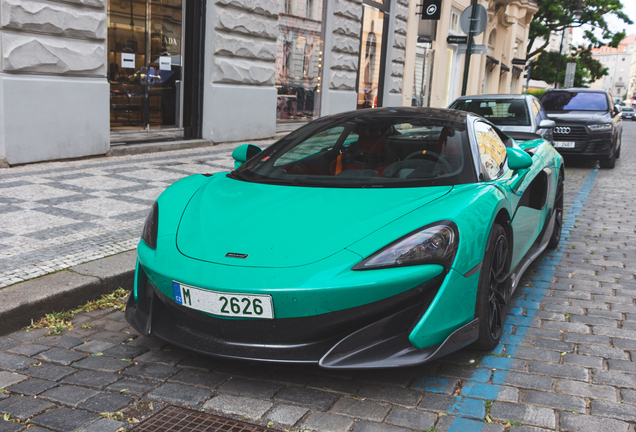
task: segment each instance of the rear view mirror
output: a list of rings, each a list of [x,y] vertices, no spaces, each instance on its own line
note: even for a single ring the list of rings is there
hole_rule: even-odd
[[[251,144],[245,144],[238,147],[233,151],[232,156],[235,161],[234,164],[234,169],[238,168],[244,163],[262,151],[259,147]]]
[[[539,129],[552,129],[556,127],[556,122],[552,120],[547,119],[543,119],[539,124]]]
[[[508,165],[511,170],[519,170],[528,168],[532,166],[532,157],[522,150],[508,146],[507,151],[508,161]]]

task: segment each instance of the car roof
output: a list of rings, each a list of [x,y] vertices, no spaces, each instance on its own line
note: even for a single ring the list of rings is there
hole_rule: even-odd
[[[455,122],[461,122],[465,123],[468,113],[463,111],[441,108],[419,107],[388,107],[386,108],[380,108],[356,110],[332,115],[321,118],[334,120],[343,119],[351,119],[376,120],[400,118],[419,118],[423,117],[440,120],[445,120]]]
[[[482,95],[468,95],[457,98],[457,100],[476,99],[523,99],[534,98],[534,95],[524,94],[484,94]]]
[[[606,94],[607,90],[603,89],[583,88],[565,88],[561,89],[547,89],[546,92],[562,92],[583,93],[602,93]]]

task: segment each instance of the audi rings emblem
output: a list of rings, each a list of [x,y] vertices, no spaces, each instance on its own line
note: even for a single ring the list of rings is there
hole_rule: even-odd
[[[433,4],[429,6],[426,11],[427,15],[433,15],[436,13],[437,9],[437,5]]]
[[[555,133],[560,134],[568,134],[571,132],[571,128],[569,127],[556,127],[554,130]]]

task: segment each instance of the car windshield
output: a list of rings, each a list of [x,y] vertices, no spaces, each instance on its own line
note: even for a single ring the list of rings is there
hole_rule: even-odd
[[[542,104],[547,112],[578,111],[604,111],[608,110],[608,99],[606,93],[550,91],[544,94],[541,99]]]
[[[630,107],[624,107],[623,106],[622,111],[627,112],[633,112],[635,111],[634,108]]]
[[[475,175],[471,163],[469,142],[467,136],[465,117],[453,116],[464,121],[451,121],[423,115],[416,118],[391,116],[362,113],[354,117],[349,116],[332,119],[328,118],[315,121],[289,135],[248,161],[229,175],[237,179],[255,182],[299,186],[338,187],[409,187],[458,184],[475,182]]]
[[[529,126],[531,125],[527,107],[525,100],[521,99],[468,99],[458,100],[453,103],[450,108],[474,113],[487,119],[497,126],[507,126],[511,125],[522,126]]]

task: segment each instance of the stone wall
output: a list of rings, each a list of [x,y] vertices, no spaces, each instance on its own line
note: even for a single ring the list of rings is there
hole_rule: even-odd
[[[330,70],[325,71],[325,79],[329,80],[329,88],[335,90],[342,90],[355,91],[356,82],[359,59],[361,24],[363,9],[361,0],[335,0],[334,9],[331,54],[331,65]]]
[[[392,14],[394,17],[394,34],[393,45],[389,50],[389,55],[387,56],[390,60],[390,65],[387,65],[387,75],[390,75],[389,93],[401,93],[404,70],[408,12],[408,0],[397,0],[395,4],[395,8]]]

